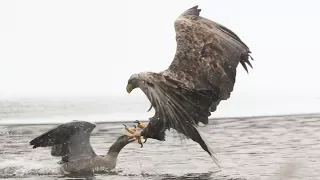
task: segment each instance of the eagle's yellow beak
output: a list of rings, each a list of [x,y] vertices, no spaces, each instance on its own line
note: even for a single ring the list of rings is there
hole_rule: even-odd
[[[127,84],[126,89],[126,90],[129,94],[132,90],[132,85],[131,84]]]

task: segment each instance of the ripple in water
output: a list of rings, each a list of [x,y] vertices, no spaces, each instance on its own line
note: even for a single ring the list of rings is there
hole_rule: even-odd
[[[57,162],[61,159],[50,156],[50,148],[40,148],[34,149],[28,144],[30,140],[55,126],[53,125],[39,125],[1,126],[0,137],[0,178],[5,179],[62,179],[115,179],[119,180],[136,179],[153,179],[170,180],[175,179],[226,180],[267,180],[272,179],[311,180],[320,179],[320,165],[319,160],[320,150],[320,115],[306,116],[262,117],[253,118],[213,119],[208,126],[201,126],[200,129],[211,142],[221,162],[222,170],[215,173],[216,167],[207,153],[203,151],[199,145],[190,140],[184,140],[182,144],[179,136],[173,132],[168,132],[167,141],[163,142],[149,139],[142,149],[139,144],[133,143],[126,146],[120,153],[116,170],[107,172],[98,172],[93,175],[83,175],[73,176],[61,174]],[[120,123],[110,123],[98,124],[92,135],[91,142],[93,147],[97,154],[106,154],[109,148],[115,139],[126,132]]]

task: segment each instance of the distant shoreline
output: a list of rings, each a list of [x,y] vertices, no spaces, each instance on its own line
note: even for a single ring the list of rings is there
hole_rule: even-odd
[[[251,116],[239,116],[221,117],[215,117],[209,118],[209,121],[214,120],[233,119],[255,119],[259,118],[278,117],[286,117],[291,116],[295,117],[306,116],[319,116],[320,119],[320,112],[316,112],[318,113],[306,113],[288,114],[269,115]],[[63,124],[61,123],[20,123],[22,124],[17,123],[13,124],[5,123],[0,123],[0,126],[19,126],[44,125],[54,125]],[[130,120],[126,120],[122,121],[104,121],[106,122],[100,121],[99,122],[89,121],[97,124],[105,124],[124,123],[131,123],[134,121]],[[148,122],[147,120],[145,121],[141,120],[141,122]],[[78,119],[81,120],[83,119]],[[72,121],[71,119],[70,121]]]

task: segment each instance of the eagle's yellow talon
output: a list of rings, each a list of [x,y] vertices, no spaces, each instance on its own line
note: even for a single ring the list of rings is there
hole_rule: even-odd
[[[122,125],[124,125],[126,130],[131,134],[134,134],[135,131],[133,129],[129,129],[125,124]]]
[[[137,127],[138,126],[134,125],[134,128],[130,129],[124,124],[122,124],[126,127],[125,128],[130,134],[127,135],[130,136],[134,136],[137,140],[137,141],[141,146],[142,149],[143,145],[140,134],[141,133],[137,132]]]
[[[143,145],[143,144],[141,140],[141,137],[136,138],[138,139],[138,142],[141,146],[142,149]]]
[[[146,125],[142,123],[138,120],[137,120],[133,123],[137,123],[137,126],[143,130],[145,129]]]

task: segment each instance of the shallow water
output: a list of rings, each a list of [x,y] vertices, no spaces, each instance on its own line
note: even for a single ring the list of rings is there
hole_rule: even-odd
[[[296,116],[261,117],[245,118],[214,119],[210,121],[210,125],[199,127],[216,151],[222,167],[220,172],[215,172],[217,168],[207,153],[203,151],[199,145],[190,140],[185,140],[181,142],[179,136],[174,132],[167,132],[167,141],[163,142],[149,139],[142,149],[138,143],[132,143],[126,146],[120,153],[116,170],[107,173],[97,174],[93,177],[86,177],[90,179],[115,179],[119,180],[134,179],[178,179],[227,180],[244,179],[253,180],[289,178],[290,174],[294,177],[290,179],[320,179],[320,115],[302,115]],[[50,148],[41,148],[33,149],[28,144],[32,139],[56,125],[1,125],[0,138],[0,178],[14,179],[18,178],[29,179],[73,179],[59,173],[59,166],[57,162],[61,159],[50,156]],[[105,154],[116,138],[126,133],[120,122],[118,123],[99,123],[93,132],[91,140],[92,145],[97,154]]]

